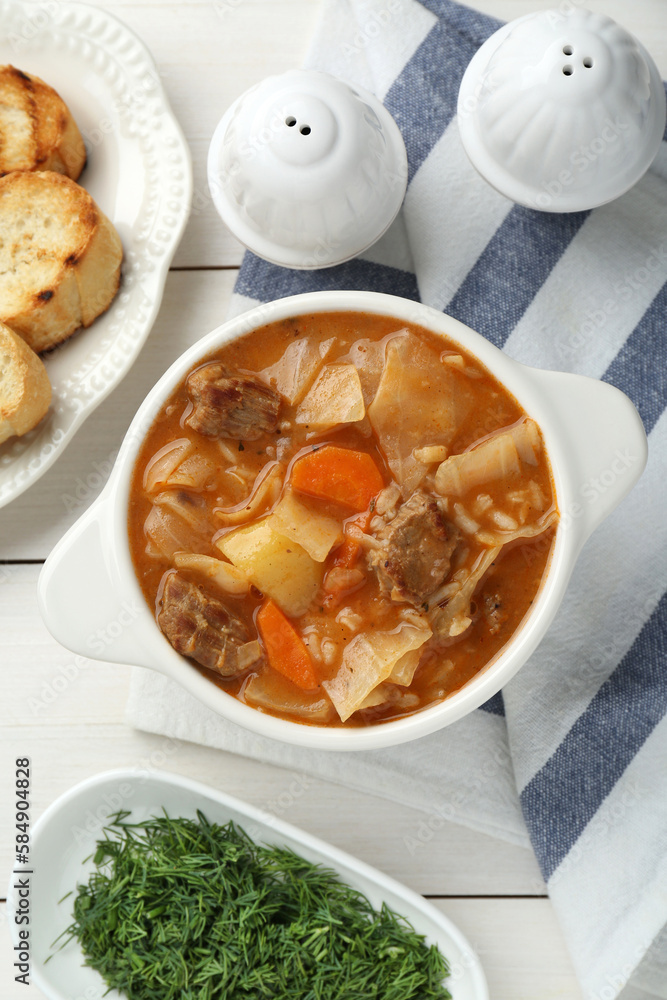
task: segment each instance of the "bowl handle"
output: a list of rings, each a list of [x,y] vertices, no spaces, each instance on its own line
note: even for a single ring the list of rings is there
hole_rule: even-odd
[[[536,370],[536,385],[543,390],[542,404],[548,399],[553,409],[553,419],[564,460],[559,466],[569,500],[567,509],[560,512],[561,518],[578,524],[581,545],[633,488],[644,470],[648,454],[648,442],[640,416],[631,400],[622,391],[607,383],[582,375]]]
[[[155,667],[155,654],[149,655],[150,638],[155,629],[154,621],[139,589],[122,582],[111,547],[105,544],[105,526],[109,521],[105,502],[101,500],[88,509],[56,545],[46,560],[38,581],[38,604],[43,619],[52,636],[65,647],[85,657],[119,663]]]

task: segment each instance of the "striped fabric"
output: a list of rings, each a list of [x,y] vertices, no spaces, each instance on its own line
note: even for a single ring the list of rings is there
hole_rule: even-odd
[[[308,63],[375,91],[399,123],[409,154],[409,186],[402,213],[385,237],[359,260],[318,272],[291,272],[245,254],[232,307],[238,313],[254,304],[308,290],[366,288],[419,299],[458,318],[524,363],[592,375],[617,385],[633,399],[649,433],[650,462],[638,486],[587,543],[558,617],[538,651],[498,697],[445,731],[401,747],[359,755],[316,754],[263,741],[220,721],[157,674],[136,673],[128,716],[138,725],[305,770],[419,807],[432,815],[405,840],[406,851],[418,851],[438,823],[449,819],[520,844],[532,844],[568,942],[586,1000],[667,998],[667,512],[664,500],[667,471],[667,142],[646,177],[623,198],[593,211],[565,215],[543,214],[513,205],[476,175],[461,147],[455,117],[459,82],[470,57],[500,23],[445,0],[330,0]]]
[[[348,66],[343,52],[332,55],[324,26],[310,63],[373,87],[400,126],[408,150],[409,188],[400,225],[362,259],[320,272],[294,273],[246,255],[236,289],[244,305],[317,288],[369,288],[422,299],[461,320],[523,362],[590,374],[618,386],[634,400],[650,437],[650,468],[638,489],[586,547],[566,604],[544,646],[505,691],[485,705],[488,747],[503,747],[497,725],[503,717],[523,815],[545,879],[559,886],[555,898],[587,996],[616,997],[667,920],[667,595],[665,478],[667,378],[667,156],[665,145],[650,175],[623,199],[595,211],[553,215],[518,207],[487,187],[480,210],[476,199],[481,183],[461,154],[455,119],[459,82],[471,55],[500,23],[445,0],[423,2],[432,19],[410,23],[410,4],[335,0],[324,21],[347,25]],[[667,997],[667,971],[661,980],[655,954],[649,971],[640,972],[646,994]],[[464,266],[450,267],[463,227],[467,228]],[[367,71],[384,59],[385,85],[381,91]],[[414,272],[391,265],[401,258],[413,261]],[[353,61],[364,55],[368,70],[361,75]],[[458,203],[451,213],[450,179]],[[386,63],[392,61],[392,80],[387,84]],[[407,240],[409,252],[392,245]]]

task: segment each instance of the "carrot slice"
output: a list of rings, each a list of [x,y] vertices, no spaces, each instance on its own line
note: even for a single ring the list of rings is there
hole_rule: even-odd
[[[360,514],[347,520],[344,525],[344,540],[334,552],[333,565],[338,567],[353,568],[358,558],[361,551],[361,543],[348,532],[348,528],[351,524],[359,528],[363,531],[367,531],[371,517],[371,510],[366,510]]]
[[[356,540],[350,537],[346,537],[335,553],[333,560],[333,565],[337,567],[348,568],[353,568],[358,558],[361,548],[361,544]]]
[[[372,515],[371,510],[366,510],[360,514],[347,519],[344,525],[344,540],[333,552],[332,566],[351,570],[355,565],[362,551],[362,544],[347,531],[350,526],[355,526],[364,531],[368,529]],[[340,593],[334,592],[327,593],[323,600],[323,605],[326,610],[330,610],[340,602]]]
[[[286,616],[272,599],[268,599],[261,607],[257,615],[257,625],[263,641],[270,666],[304,690],[311,690],[317,687],[319,682],[306,646],[300,636]]]
[[[340,503],[360,512],[367,509],[371,500],[385,486],[380,472],[370,454],[332,445],[326,445],[303,456],[294,463],[291,476],[291,483],[294,489],[312,496]]]

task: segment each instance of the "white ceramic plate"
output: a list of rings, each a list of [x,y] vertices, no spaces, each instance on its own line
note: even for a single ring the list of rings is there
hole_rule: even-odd
[[[127,373],[150,331],[160,303],[167,271],[188,218],[192,194],[191,154],[168,104],[155,64],[145,46],[126,26],[104,10],[62,0],[23,3],[16,0],[0,0],[0,61],[41,77],[58,91],[68,105],[85,139],[89,160],[79,180],[118,229],[125,253],[120,291],[109,310],[87,329],[80,331],[44,359],[53,388],[53,404],[45,419],[27,436],[9,439],[0,449],[0,507],[16,497],[44,473],[64,449],[80,425]]]
[[[148,772],[139,768],[106,772],[83,782],[54,802],[33,827],[29,870],[33,871],[31,890],[31,980],[49,1000],[70,1000],[81,997],[100,998],[105,991],[100,974],[82,964],[82,954],[77,942],[72,941],[45,965],[52,941],[71,923],[71,899],[59,904],[58,900],[87,878],[93,864],[81,864],[90,853],[107,817],[124,808],[131,811],[131,821],[140,821],[160,813],[163,807],[172,816],[194,817],[198,808],[213,822],[224,823],[231,819],[243,827],[254,840],[288,847],[309,860],[335,869],[344,881],[360,889],[377,909],[383,901],[408,919],[414,928],[440,947],[450,964],[451,974],[446,983],[455,1000],[488,1000],[486,981],[477,956],[461,932],[422,897],[355,858],[239,800],[204,785],[173,774]],[[14,943],[18,943],[14,914],[15,901],[13,884],[18,875],[11,878],[7,905]],[[112,1000],[121,1000],[120,993],[113,991],[105,995]]]

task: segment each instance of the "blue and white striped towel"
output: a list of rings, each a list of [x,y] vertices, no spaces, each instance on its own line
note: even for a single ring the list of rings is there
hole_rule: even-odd
[[[156,673],[136,672],[127,716],[135,725],[299,768],[395,799],[520,844],[532,843],[570,949],[586,1000],[667,998],[667,514],[664,503],[667,461],[667,141],[647,176],[624,197],[595,211],[553,216],[517,207],[489,187],[469,165],[459,139],[455,115],[460,77],[475,50],[500,24],[446,0],[330,0],[308,63],[372,90],[384,101],[403,133],[409,158],[409,186],[403,210],[388,234],[359,260],[318,272],[290,272],[246,254],[236,288],[234,312],[271,299],[318,288],[371,289],[419,299],[460,319],[523,363],[592,375],[619,386],[635,401],[649,435],[650,459],[641,483],[585,546],[561,611],[546,638],[528,664],[493,701],[445,731],[398,748],[355,755],[310,754],[266,741],[225,724]],[[419,849],[418,837],[406,849]]]

